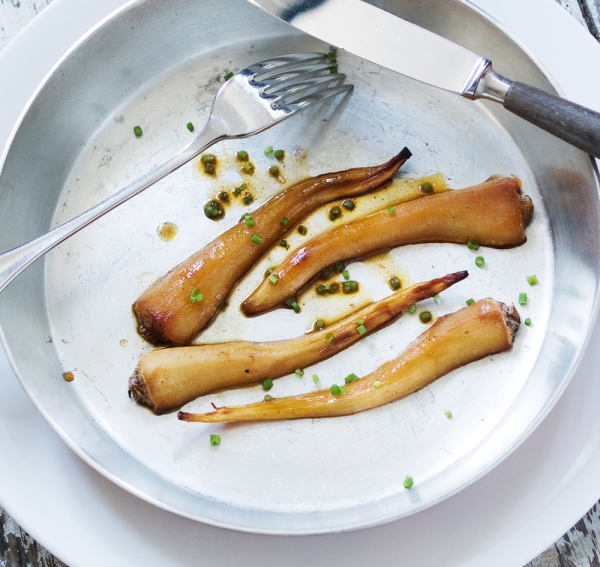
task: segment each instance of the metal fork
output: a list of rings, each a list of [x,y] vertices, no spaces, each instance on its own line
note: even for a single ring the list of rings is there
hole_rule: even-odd
[[[283,56],[259,62],[237,73],[222,85],[215,96],[207,124],[194,140],[163,164],[80,215],[39,237],[27,243],[0,255],[0,293],[20,273],[34,261],[66,239],[111,210],[174,171],[220,140],[248,137],[265,130],[305,109],[325,100],[352,91],[353,85],[344,85],[345,75],[336,72],[336,64],[330,61],[327,55],[319,53],[303,53]]]

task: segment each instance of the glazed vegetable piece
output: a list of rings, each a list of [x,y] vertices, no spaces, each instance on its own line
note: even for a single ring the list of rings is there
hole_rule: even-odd
[[[400,153],[383,165],[326,174],[300,182],[271,199],[252,213],[253,227],[248,227],[244,218],[163,276],[139,297],[132,307],[138,322],[138,331],[142,337],[154,344],[184,345],[210,321],[235,284],[285,232],[293,227],[295,223],[318,206],[339,198],[359,195],[376,188],[390,179],[412,153],[405,147]],[[190,291],[197,288],[203,296],[203,302],[190,303]]]
[[[451,274],[401,290],[382,300],[372,304],[333,324],[295,339],[272,342],[237,342],[162,349],[142,355],[129,383],[129,391],[136,401],[149,407],[157,414],[177,408],[200,396],[219,390],[260,382],[267,378],[276,378],[309,366],[332,356],[360,340],[364,334],[373,332],[390,321],[410,305],[433,296],[467,277],[468,271]]]
[[[280,398],[273,397],[270,401],[235,407],[221,407],[210,413],[198,414],[179,412],[179,420],[194,422],[234,422],[238,421],[330,417],[352,414],[379,406],[406,396],[421,389],[453,370],[490,355],[510,349],[520,322],[519,315],[515,309],[489,298],[479,301],[452,314],[440,318],[423,333],[397,358],[387,363],[371,374],[346,384],[345,393],[333,394],[329,389],[299,396]]]
[[[304,286],[323,266],[327,266],[338,260],[356,258],[382,249],[404,245],[428,242],[446,242],[464,244],[471,240],[477,240],[480,245],[494,247],[514,247],[526,242],[524,230],[533,213],[533,206],[528,196],[522,196],[520,181],[515,177],[500,177],[470,188],[430,195],[383,210],[320,234],[290,254],[273,272],[279,281],[277,286],[270,286],[264,282],[241,304],[242,311],[250,316],[259,314],[280,304]]]

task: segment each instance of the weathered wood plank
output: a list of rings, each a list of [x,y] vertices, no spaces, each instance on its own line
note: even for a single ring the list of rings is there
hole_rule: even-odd
[[[4,510],[0,507],[0,567],[66,567],[66,565],[52,555],[22,530],[14,520],[8,516]]]

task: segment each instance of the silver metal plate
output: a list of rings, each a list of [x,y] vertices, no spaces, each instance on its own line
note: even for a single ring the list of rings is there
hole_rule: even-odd
[[[130,305],[147,284],[226,227],[205,218],[201,207],[216,191],[189,165],[72,238],[29,269],[0,296],[0,314],[5,344],[24,388],[55,429],[78,454],[112,480],[141,497],[184,516],[245,531],[294,534],[331,532],[373,525],[423,509],[468,485],[508,455],[537,425],[563,391],[578,360],[597,309],[600,219],[596,173],[588,157],[491,104],[471,102],[430,88],[351,56],[341,55],[340,66],[357,88],[343,108],[323,109],[289,121],[254,138],[216,147],[215,152],[248,150],[261,170],[269,163],[261,150],[271,144],[293,154],[307,148],[310,174],[384,161],[406,144],[414,153],[401,176],[445,173],[454,189],[472,185],[496,173],[517,174],[537,207],[526,245],[514,250],[481,250],[487,266],[480,271],[467,247],[427,245],[395,249],[391,256],[416,282],[467,267],[472,276],[428,305],[437,316],[463,307],[465,299],[489,296],[511,304],[525,291],[530,299],[520,313],[534,324],[520,329],[513,350],[455,371],[412,397],[357,415],[342,418],[224,426],[179,423],[173,414],[156,417],[127,398],[127,380],[144,345],[136,335]],[[0,175],[0,248],[10,248],[79,213],[161,161],[190,138],[186,123],[201,125],[223,74],[276,54],[328,49],[242,2],[150,1],[133,3],[90,35],[65,59],[41,89],[18,129]],[[352,372],[362,376],[400,352],[424,327],[414,318],[407,316],[336,357],[307,370],[303,379],[293,376],[276,381],[273,395],[311,391],[315,373],[326,387]],[[449,13],[447,21],[467,24],[469,48],[491,55],[500,72],[549,90],[552,86],[528,55],[483,16],[458,1],[438,4]],[[227,310],[203,336],[212,341],[247,337],[266,340],[295,336],[307,328],[307,319],[282,310],[251,320],[243,319],[234,306],[257,282],[265,266],[285,252],[277,250],[242,281]],[[187,405],[188,412],[210,405],[260,400],[265,393],[258,387],[210,396]],[[354,263],[351,273],[377,298],[389,293],[376,270]],[[164,221],[175,222],[180,232],[172,242],[160,241],[155,230]],[[321,211],[308,221],[315,232],[326,225]],[[415,487],[407,492],[401,485],[407,473],[415,478]],[[211,448],[207,437],[218,431],[223,444]],[[536,273],[541,283],[530,288],[524,277]],[[67,370],[75,373],[75,381],[67,384],[60,375]],[[139,123],[145,135],[137,140],[131,130]],[[404,16],[402,2],[392,6]]]

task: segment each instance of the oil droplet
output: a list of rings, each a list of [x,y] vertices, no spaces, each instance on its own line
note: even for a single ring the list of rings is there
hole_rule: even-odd
[[[166,222],[162,224],[157,228],[157,233],[161,240],[168,242],[173,240],[177,236],[178,232],[178,227],[174,223]]]
[[[74,379],[74,374],[71,372],[66,372],[62,374],[63,378],[66,382],[72,382]]]
[[[127,346],[128,342],[126,339],[122,339],[119,343],[121,347],[123,347]]]

